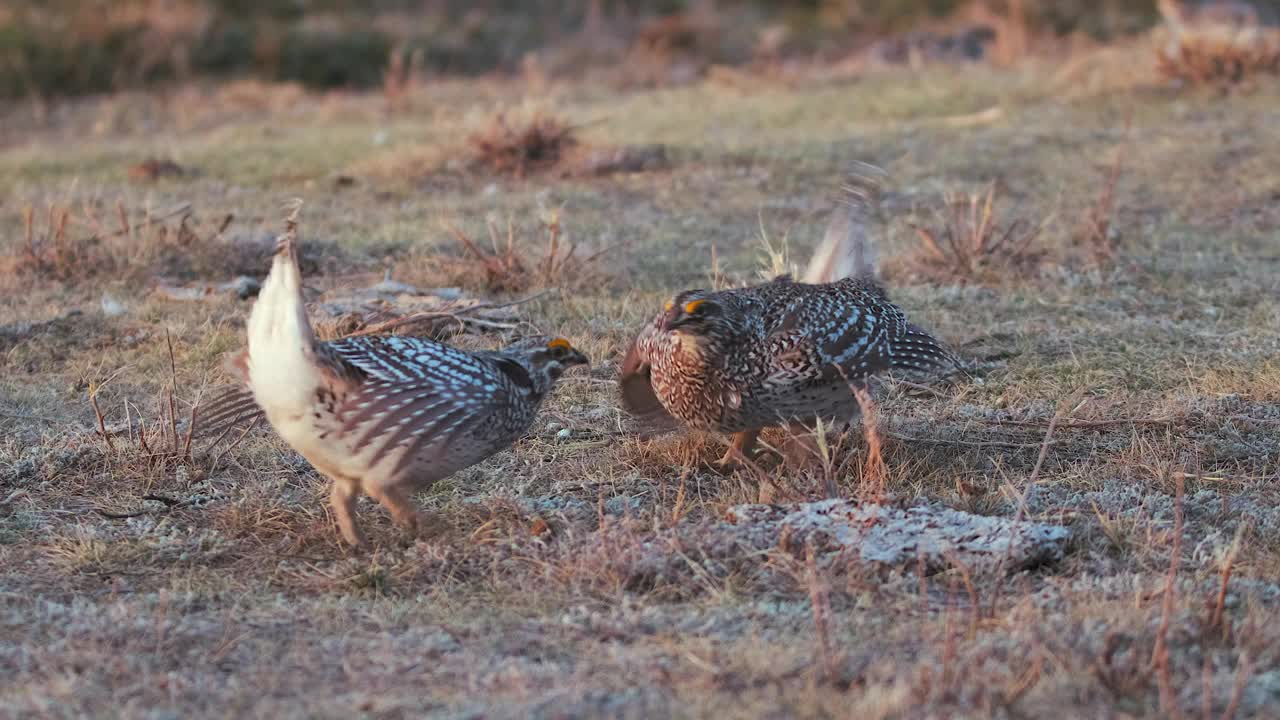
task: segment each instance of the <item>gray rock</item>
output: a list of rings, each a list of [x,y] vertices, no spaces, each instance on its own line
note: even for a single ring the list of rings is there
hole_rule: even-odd
[[[775,538],[779,547],[803,558],[810,543],[819,557],[837,554],[854,557],[861,563],[886,567],[925,568],[932,571],[960,564],[972,571],[1016,570],[1060,559],[1071,531],[1064,527],[998,517],[982,516],[947,508],[923,507],[902,508],[837,499],[789,505],[739,505],[728,510],[728,520],[746,534]]]
[[[680,583],[692,576],[725,577],[734,573],[759,571],[770,564],[769,555],[778,551],[804,561],[812,546],[817,566],[834,574],[865,571],[890,578],[898,573],[934,573],[961,565],[970,574],[1011,573],[1061,558],[1071,531],[1064,527],[997,517],[980,516],[945,508],[860,504],[846,500],[782,505],[741,505],[730,508],[722,521],[684,523],[654,532],[650,520],[604,522],[590,547],[575,546],[572,551],[587,566],[598,567],[629,589]]]

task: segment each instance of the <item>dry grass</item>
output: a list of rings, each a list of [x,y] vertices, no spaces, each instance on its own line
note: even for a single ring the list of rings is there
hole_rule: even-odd
[[[0,161],[16,192],[0,199],[8,258],[44,258],[0,290],[0,552],[0,716],[206,716],[833,717],[1264,717],[1272,710],[1280,664],[1280,526],[1275,234],[1280,218],[1264,200],[1275,176],[1276,137],[1260,122],[1278,101],[1269,89],[1205,101],[1150,92],[1065,101],[1026,77],[972,68],[734,93],[709,85],[632,94],[595,86],[562,100],[566,117],[610,117],[601,140],[679,147],[682,162],[663,172],[563,179],[551,172],[501,184],[481,173],[455,173],[423,190],[421,170],[370,177],[351,170],[369,154],[371,127],[388,130],[377,153],[452,153],[470,110],[523,86],[492,80],[432,84],[460,113],[387,115],[384,94],[319,98],[192,128],[156,100],[111,98],[64,109]],[[397,281],[515,295],[511,319],[452,339],[471,348],[492,348],[528,328],[563,334],[591,355],[592,368],[566,376],[525,439],[414,497],[431,518],[429,536],[408,544],[374,504],[358,509],[375,549],[354,555],[337,543],[321,477],[263,428],[214,448],[186,447],[184,420],[225,352],[241,346],[247,302],[174,303],[131,281],[169,267],[198,276],[242,263],[256,276],[268,265],[221,244],[246,228],[272,227],[283,199],[310,198],[305,247],[338,258],[388,255]],[[895,383],[873,389],[863,426],[813,438],[804,457],[765,455],[741,473],[712,472],[724,439],[687,431],[644,435],[616,408],[616,366],[633,332],[677,290],[705,285],[713,246],[719,285],[757,280],[760,227],[788,228],[765,245],[769,270],[803,264],[826,224],[814,205],[859,155],[893,173],[884,204],[890,216],[942,187],[1000,173],[1016,186],[1024,218],[1095,207],[1031,241],[1041,273],[1014,283],[990,282],[1033,226],[999,241],[1012,223],[1000,193],[981,192],[926,224],[948,261],[914,279],[892,275],[888,291],[912,319],[953,344],[974,365],[971,378],[927,391]],[[875,572],[849,558],[808,558],[804,546],[756,548],[723,543],[728,508],[757,500],[765,481],[778,500],[863,496],[1067,526],[1073,533],[1063,560],[999,578],[956,564]],[[358,294],[372,279],[349,262],[307,263],[308,289]],[[136,186],[121,168],[158,150],[206,173]],[[1104,274],[1075,261],[1069,242],[1088,231],[1111,237]],[[921,121],[989,108],[999,95],[1004,119],[966,128]],[[101,137],[87,131],[111,105],[161,109],[130,126],[127,112]],[[1141,143],[1117,139],[1118,120],[1132,112]],[[73,253],[91,253],[111,274],[85,275]],[[136,208],[200,208],[184,223]],[[585,249],[599,237],[629,244],[626,254]],[[783,450],[798,434],[777,428],[761,439]],[[99,311],[106,281],[124,311]],[[357,175],[357,184],[330,193],[337,173]],[[904,252],[887,232],[885,260]]]
[[[1280,35],[1273,33],[1244,37],[1212,33],[1181,35],[1160,49],[1157,55],[1157,69],[1166,79],[1182,81],[1192,85],[1236,85],[1255,81],[1260,77],[1280,75]]]
[[[1164,32],[1157,35],[1156,67],[1165,79],[1181,81],[1190,85],[1231,86],[1255,82],[1259,77],[1280,75],[1280,31],[1260,26],[1255,9],[1246,4],[1231,2],[1190,10],[1174,0],[1161,0],[1159,7],[1165,22]]]
[[[385,111],[389,116],[406,111],[412,105],[414,92],[422,84],[421,71],[423,60],[422,49],[416,49],[411,53],[401,46],[396,46],[390,51],[387,66],[383,73],[382,91],[385,104]]]
[[[135,209],[118,200],[113,206],[99,201],[86,201],[77,208],[53,203],[40,210],[30,205],[22,208],[22,240],[0,256],[0,267],[5,268],[11,281],[49,280],[65,284],[83,283],[94,279],[128,283],[135,287],[171,287],[171,283],[226,281],[240,276],[255,277],[262,273],[263,263],[271,254],[271,238],[264,233],[237,226],[235,212],[200,214],[184,201],[167,210]],[[350,259],[321,241],[314,241],[303,261],[304,270],[315,271],[325,262],[351,264]]]
[[[566,240],[559,211],[549,211],[539,218],[539,233],[518,232],[509,218],[504,231],[493,218],[486,223],[489,239],[488,247],[478,243],[456,227],[449,226],[448,230],[464,250],[463,258],[447,259],[436,255],[426,259],[451,282],[488,293],[509,294],[549,288],[577,289],[587,285],[599,285],[609,277],[603,265],[609,258],[617,255],[616,249],[607,248],[591,251],[581,251],[576,240]]]
[[[51,206],[46,209],[44,228],[37,230],[34,209],[29,206],[23,210],[23,244],[5,259],[7,272],[20,276],[34,276],[62,280],[73,279],[93,270],[91,246],[97,242],[97,238],[81,241],[68,239],[67,226],[70,214],[68,209]]]
[[[1084,249],[1092,263],[1097,266],[1104,266],[1111,262],[1119,249],[1121,238],[1120,232],[1113,224],[1116,211],[1117,189],[1124,171],[1125,153],[1126,148],[1122,146],[1116,150],[1114,161],[1105,169],[1099,188],[1097,197],[1088,209],[1082,227],[1077,233],[1076,240]],[[1126,119],[1125,130],[1126,136],[1130,133],[1132,121],[1130,117]]]
[[[620,65],[620,83],[627,87],[658,87],[689,82],[704,73],[718,53],[717,46],[721,39],[724,19],[700,6],[687,12],[680,12],[652,19],[640,26]]]
[[[942,208],[931,225],[910,224],[920,242],[920,248],[914,257],[914,267],[923,275],[938,281],[971,281],[994,278],[1026,277],[1034,275],[1048,253],[1036,244],[1045,223],[1035,224],[1023,217],[1009,221],[1001,218],[997,203],[998,195],[997,183],[992,182],[983,193],[949,192],[944,195]]]
[[[171,160],[162,158],[150,158],[140,163],[130,167],[128,171],[131,178],[143,181],[154,181],[165,178],[179,178],[189,174],[191,170],[183,167]]]
[[[103,208],[87,204],[74,216],[71,207],[49,205],[42,214],[29,205],[23,211],[23,242],[5,258],[5,263],[16,275],[69,282],[121,273],[152,262],[163,264],[165,259],[196,252],[202,240],[191,227],[192,218],[189,205],[154,217],[147,212],[141,220],[131,220],[131,213],[121,202],[114,206],[114,217],[107,218],[102,215]],[[214,232],[219,235],[232,218],[226,216]],[[45,221],[41,227],[37,219],[41,215]],[[176,226],[169,221],[179,218]]]
[[[470,135],[467,140],[474,153],[476,162],[496,174],[514,176],[518,178],[554,168],[577,142],[575,127],[559,117],[535,111],[527,117],[511,120],[508,113],[498,113],[484,127]]]

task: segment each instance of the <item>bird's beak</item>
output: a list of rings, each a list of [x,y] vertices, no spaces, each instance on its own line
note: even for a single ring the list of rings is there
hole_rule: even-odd
[[[566,356],[565,361],[566,365],[583,365],[590,366],[590,361],[586,355],[576,349],[573,349],[570,354]]]

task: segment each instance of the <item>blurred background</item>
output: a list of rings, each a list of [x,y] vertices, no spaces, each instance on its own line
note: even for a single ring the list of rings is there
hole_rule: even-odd
[[[310,89],[365,88],[386,84],[389,72],[463,76],[534,71],[558,77],[601,72],[626,85],[668,84],[697,79],[714,67],[802,61],[832,63],[858,58],[890,63],[936,60],[1008,62],[1030,51],[1051,51],[1113,41],[1149,31],[1176,4],[1145,0],[547,0],[378,0],[365,3],[327,0],[9,0],[0,7],[0,98],[71,96],[168,85],[195,80],[242,79],[297,83]],[[1216,1],[1203,4],[1257,15],[1263,24],[1273,23],[1280,0]]]

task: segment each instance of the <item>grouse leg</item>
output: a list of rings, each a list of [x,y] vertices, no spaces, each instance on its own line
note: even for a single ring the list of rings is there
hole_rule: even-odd
[[[754,449],[760,430],[757,428],[734,433],[732,444],[722,457],[716,462],[716,466],[723,471],[728,471],[740,466],[742,462],[751,460],[754,456]]]

